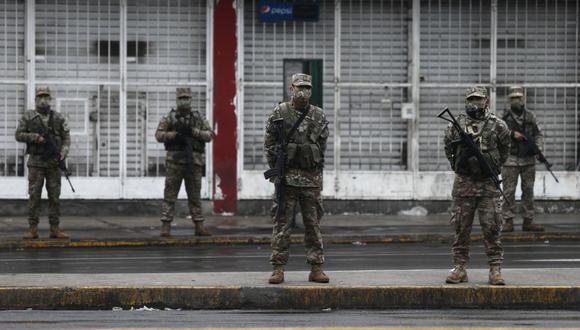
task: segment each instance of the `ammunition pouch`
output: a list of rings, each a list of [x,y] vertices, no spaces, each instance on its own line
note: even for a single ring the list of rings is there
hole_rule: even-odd
[[[166,151],[181,151],[185,149],[187,144],[183,141],[171,141],[169,142],[165,142],[164,145]],[[194,152],[203,153],[205,152],[205,143],[196,139],[192,139],[191,146],[192,144],[192,149]]]
[[[454,172],[459,174],[481,179],[490,177],[494,174],[500,174],[500,169],[498,166],[498,161],[496,157],[495,158],[493,150],[482,151],[482,155],[489,165],[493,173],[489,173],[489,170],[485,168],[484,164],[481,164],[477,157],[472,153],[465,152],[465,150],[460,150],[459,153],[455,159],[455,163],[453,167]]]
[[[301,144],[293,143],[289,143],[287,147],[288,159],[288,166],[291,168],[296,168],[306,170],[317,168],[321,167],[322,163],[322,156],[319,148],[317,144],[309,143]]]

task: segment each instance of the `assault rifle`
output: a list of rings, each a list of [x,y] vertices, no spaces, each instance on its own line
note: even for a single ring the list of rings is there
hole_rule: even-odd
[[[473,139],[471,135],[464,131],[456,119],[446,106],[437,116],[437,117],[450,123],[460,135],[460,138],[455,143],[462,144],[466,149],[467,154],[476,157],[478,164],[486,176],[490,178],[493,183],[501,194],[505,202],[509,204],[509,203],[501,187],[501,181],[499,177],[498,166],[492,166],[482,153],[480,149]],[[445,117],[446,112],[450,117]]]
[[[292,136],[300,125],[308,112],[308,109],[304,109],[302,114],[292,127],[287,137],[284,122],[284,118],[281,118],[274,121],[276,123],[278,139],[275,152],[276,156],[276,159],[274,167],[264,172],[264,176],[266,180],[270,180],[271,178],[275,178],[274,183],[277,206],[275,218],[278,219],[285,209],[285,193],[286,179],[287,151],[288,138],[292,137]]]
[[[40,121],[40,130],[39,134],[44,138],[46,147],[44,151],[41,156],[44,160],[48,160],[52,159],[57,161],[58,167],[61,170],[69,184],[73,193],[76,192],[70,180],[69,175],[71,175],[70,171],[67,167],[64,159],[61,159],[61,155],[56,143],[51,135],[44,126],[42,120],[39,116],[37,117]],[[49,115],[52,116],[52,114]]]
[[[558,184],[560,182],[551,169],[553,165],[547,160],[532,137],[525,133],[524,127],[519,126],[517,131],[522,134],[525,138],[523,142],[524,146],[524,151],[522,152],[522,156],[535,156],[540,162],[544,164],[546,168],[550,173]],[[510,112],[509,116],[513,117]],[[515,122],[515,117],[514,120]],[[516,124],[517,126],[517,121]]]
[[[186,161],[186,175],[191,175],[193,172],[193,152],[192,137],[192,133],[191,128],[186,125],[180,125],[177,129],[177,133],[181,141],[184,145],[183,154],[182,154]]]
[[[521,133],[525,136],[525,140],[524,142],[529,153],[529,154],[534,156],[542,163],[543,163],[546,168],[553,177],[556,182],[559,183],[559,181],[551,169],[553,165],[547,160],[533,139],[523,132],[519,132]]]

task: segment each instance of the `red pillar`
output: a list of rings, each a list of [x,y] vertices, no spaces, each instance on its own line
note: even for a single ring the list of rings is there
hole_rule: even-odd
[[[217,133],[213,141],[213,204],[215,213],[236,212],[237,192],[237,123],[234,100],[236,93],[235,68],[236,54],[236,25],[235,0],[217,0],[214,4],[213,39],[213,77],[214,81],[213,92],[213,110],[214,128]]]

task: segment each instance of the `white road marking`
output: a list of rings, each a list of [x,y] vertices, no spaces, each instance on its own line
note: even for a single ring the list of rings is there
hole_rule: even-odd
[[[580,259],[517,259],[513,261],[522,262],[580,262]]]

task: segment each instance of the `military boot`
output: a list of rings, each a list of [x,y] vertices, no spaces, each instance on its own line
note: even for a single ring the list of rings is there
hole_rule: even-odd
[[[24,235],[23,234],[23,239],[38,239],[38,228],[36,224],[30,224],[28,229],[26,229]]]
[[[533,219],[524,219],[522,229],[523,231],[542,232],[545,230],[543,226],[538,224],[533,223]]]
[[[273,272],[270,277],[268,281],[271,284],[279,284],[283,282],[284,282],[284,267],[281,265],[275,265],[274,268]]]
[[[501,270],[501,266],[495,265],[494,266],[490,266],[489,277],[489,284],[494,285],[505,285],[505,281],[502,277]]]
[[[162,224],[160,232],[160,236],[163,237],[170,237],[171,235],[171,222],[166,221],[162,221]]]
[[[504,225],[503,223],[502,232],[512,232],[514,231],[513,224],[513,219],[506,219]]]
[[[50,233],[49,237],[51,238],[62,239],[69,239],[69,236],[64,233],[59,229],[59,225],[52,225],[51,223],[50,228]]]
[[[195,227],[195,236],[211,236],[211,234],[204,226],[203,221],[194,221]]]
[[[309,281],[311,282],[324,283],[328,283],[329,281],[329,277],[323,272],[322,267],[321,265],[315,264],[313,265],[312,266],[311,271],[309,275]]]
[[[468,282],[468,278],[467,273],[464,266],[460,265],[456,265],[453,269],[451,269],[446,279],[446,283],[451,284],[457,284],[463,282]]]

